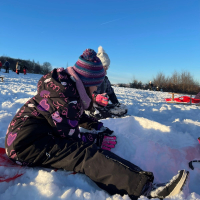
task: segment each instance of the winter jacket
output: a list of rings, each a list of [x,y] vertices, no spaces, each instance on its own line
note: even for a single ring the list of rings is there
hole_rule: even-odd
[[[5,144],[7,154],[11,159],[16,160],[18,159],[18,155],[25,160],[26,155],[21,155],[27,148],[27,152],[34,151],[33,156],[37,154],[40,150],[44,148],[44,144],[48,143],[47,136],[51,135],[54,137],[58,137],[77,141],[81,139],[79,128],[79,124],[84,124],[85,127],[97,129],[98,124],[97,120],[86,115],[83,111],[82,99],[81,99],[75,83],[73,77],[66,73],[66,70],[62,69],[56,69],[44,76],[39,80],[37,88],[37,94],[22,106],[22,107],[17,113],[9,125],[6,135]]]
[[[4,64],[6,67],[7,68],[9,68],[10,64],[7,60]]]
[[[112,87],[111,86],[110,82],[107,76],[105,76],[104,80],[100,86],[98,86],[97,91],[93,92],[96,94],[100,94],[107,93],[108,97],[109,95],[109,100],[114,104],[119,103],[117,98]]]
[[[0,69],[2,67],[2,63],[0,63]]]
[[[7,60],[4,65],[7,67],[10,67],[10,64]]]

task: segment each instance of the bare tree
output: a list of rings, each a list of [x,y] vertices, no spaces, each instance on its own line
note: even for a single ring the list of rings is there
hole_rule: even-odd
[[[153,80],[153,85],[156,87],[162,88],[165,87],[166,83],[166,79],[165,75],[161,72],[159,72]]]

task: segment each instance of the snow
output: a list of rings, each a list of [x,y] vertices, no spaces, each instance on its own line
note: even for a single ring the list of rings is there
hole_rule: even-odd
[[[129,116],[122,118],[107,119],[101,120],[106,126],[113,130],[118,142],[116,146],[112,151],[123,158],[137,165],[144,170],[153,172],[155,177],[155,182],[165,182],[171,179],[181,168],[190,171],[190,176],[189,191],[185,190],[171,199],[182,199],[193,200],[200,199],[200,163],[194,163],[195,170],[191,170],[188,166],[188,162],[195,159],[200,159],[200,145],[197,140],[200,135],[200,106],[192,105],[185,105],[169,104],[164,101],[164,98],[169,98],[172,96],[165,92],[141,90],[119,87],[114,87],[115,92],[120,102],[127,106]],[[38,168],[7,168],[1,165],[0,170],[0,176],[4,175],[10,178],[17,173],[24,172],[24,175],[9,183],[5,182],[0,182],[0,199],[9,200],[14,198],[16,200],[31,200],[35,199],[40,200],[58,200],[62,199],[73,200],[81,200],[85,199],[90,200],[129,200],[130,198],[126,195],[122,197],[116,194],[111,196],[99,188],[86,176],[82,174],[78,174],[72,175],[71,172],[50,170]],[[0,82],[0,147],[4,147],[4,143],[7,127],[19,108],[30,98],[36,94],[37,83],[42,75],[30,74],[25,75],[12,72],[6,74],[1,71],[0,76],[4,76],[4,82]],[[147,197],[141,196],[139,200],[147,200]]]

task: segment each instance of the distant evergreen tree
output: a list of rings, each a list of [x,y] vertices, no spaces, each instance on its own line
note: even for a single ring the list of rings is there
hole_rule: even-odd
[[[33,58],[32,62],[31,60],[26,60],[11,58],[7,56],[0,56],[0,59],[3,65],[7,59],[10,64],[10,70],[11,70],[15,71],[16,69],[16,63],[19,62],[19,64],[21,68],[20,67],[20,72],[23,73],[23,67],[26,66],[27,68],[28,73],[45,74],[51,71],[52,69],[52,67],[50,63],[48,62],[44,62],[42,66],[38,61],[37,64]],[[5,69],[4,65],[3,68]]]

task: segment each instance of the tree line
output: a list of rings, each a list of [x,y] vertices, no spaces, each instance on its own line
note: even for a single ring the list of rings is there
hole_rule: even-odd
[[[174,72],[170,77],[166,77],[163,73],[158,73],[156,77],[153,79],[153,83],[164,90],[165,91],[181,93],[193,94],[197,94],[200,90],[199,82],[195,81],[193,77],[190,73],[191,72],[184,71],[181,73],[174,71]]]
[[[7,60],[10,64],[10,70],[11,70],[15,71],[16,69],[16,64],[18,61],[21,68],[20,69],[21,74],[23,71],[23,67],[26,66],[28,71],[28,73],[41,74],[46,74],[52,70],[52,67],[50,63],[49,62],[45,62],[42,64],[41,64],[38,62],[27,60],[18,59],[12,58],[6,56],[2,56],[1,55],[0,60],[2,63],[3,65],[6,61]],[[4,69],[4,66],[3,67]]]
[[[162,73],[161,72],[156,75],[155,78],[153,78],[152,84],[148,83],[144,84],[136,79],[132,79],[134,80],[130,83],[128,84],[121,84],[123,83],[118,84],[118,86],[123,87],[127,87],[141,89],[148,89],[160,91],[171,92],[179,93],[192,94],[196,94],[200,92],[200,87],[199,82],[195,81],[193,77],[190,73],[191,72],[184,71],[181,73],[174,71],[174,73],[170,76],[167,77]]]
[[[199,82],[195,81],[193,77],[190,73],[191,72],[184,71],[181,73],[174,71],[174,73],[170,76],[166,77],[163,73],[159,72],[153,79],[152,84],[151,86],[149,83],[144,84],[136,79],[133,79],[132,83],[126,84],[121,83],[117,84],[120,87],[127,87],[140,89],[144,89],[159,90],[167,92],[172,92],[190,94],[196,94],[200,91],[200,87]],[[0,56],[0,61],[1,61],[3,65],[7,60],[10,64],[10,70],[16,71],[16,64],[18,61],[21,67],[20,70],[21,74],[23,71],[23,66],[26,66],[28,70],[28,73],[41,74],[45,74],[49,73],[52,69],[52,67],[50,63],[49,62],[45,62],[42,64],[33,60],[32,61],[12,58],[5,56]]]

